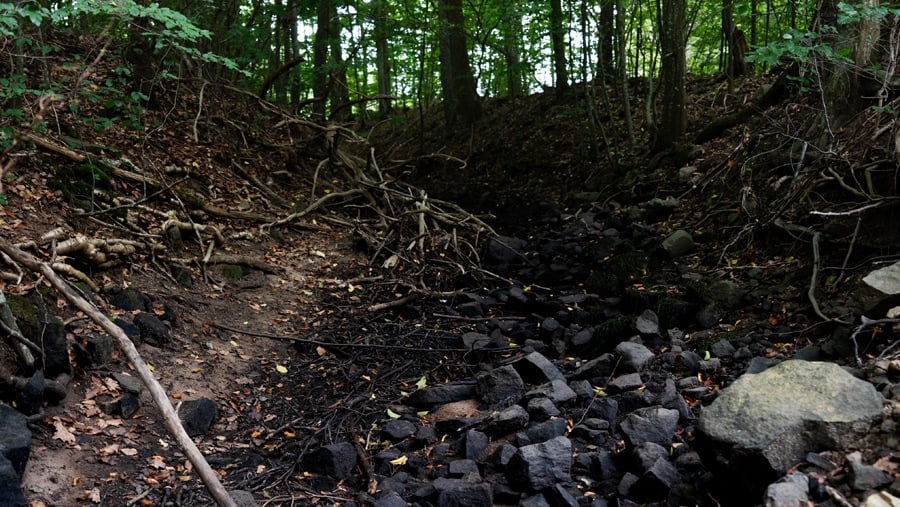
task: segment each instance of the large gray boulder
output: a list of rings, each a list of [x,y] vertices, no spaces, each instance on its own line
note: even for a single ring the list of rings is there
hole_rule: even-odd
[[[883,399],[871,384],[853,376],[837,365],[830,363],[789,360],[757,374],[745,375],[723,390],[717,399],[702,411],[698,426],[698,446],[703,453],[709,469],[719,474],[722,486],[736,495],[750,495],[756,500],[767,485],[797,462],[802,461],[806,453],[845,448],[866,433],[882,415]]]

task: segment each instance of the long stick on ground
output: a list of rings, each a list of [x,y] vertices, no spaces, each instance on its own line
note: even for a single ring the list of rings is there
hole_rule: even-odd
[[[122,330],[108,318],[95,306],[80,295],[46,263],[0,238],[0,249],[15,261],[34,271],[42,273],[64,297],[87,315],[118,341],[119,345],[147,388],[163,416],[165,424],[191,463],[208,490],[220,507],[236,507],[236,504],[219,480],[217,476],[181,424],[175,410],[164,391],[152,374],[132,342]]]

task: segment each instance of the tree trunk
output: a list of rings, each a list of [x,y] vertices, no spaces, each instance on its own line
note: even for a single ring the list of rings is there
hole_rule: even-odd
[[[623,109],[623,113],[628,139],[631,147],[635,145],[635,139],[634,130],[630,106],[630,97],[628,85],[625,51],[625,34],[624,9],[621,0],[615,0],[615,8],[616,12],[615,17],[616,47],[616,66],[619,84],[621,88],[621,98]]]
[[[329,73],[327,67],[331,22],[329,16],[331,12],[331,0],[319,0],[317,8],[317,28],[313,45],[313,64],[314,68],[313,79],[313,92],[315,100],[313,104],[313,115],[319,119],[324,119],[326,115],[326,105],[328,94],[328,79]]]
[[[524,94],[524,85],[521,56],[522,15],[514,5],[505,9],[501,23],[501,30],[503,49],[506,66],[506,81],[507,97],[514,99]]]
[[[373,12],[374,35],[376,50],[376,71],[377,86],[378,94],[384,96],[388,96],[392,94],[391,81],[391,71],[388,41],[389,35],[388,23],[387,0],[376,0]],[[390,99],[383,99],[379,101],[379,113],[383,116],[390,114],[392,108]]]
[[[618,64],[618,54],[614,60],[613,52],[615,47],[617,53],[619,46],[618,41],[613,37],[619,35],[614,27],[615,15],[614,0],[603,0],[601,6],[598,47],[599,57],[599,71],[610,77],[616,75],[616,67]]]
[[[346,66],[343,59],[342,48],[340,19],[337,14],[336,3],[332,1],[330,5],[330,11],[329,16],[331,20],[330,37],[330,44],[332,60],[331,85],[330,109],[332,119],[342,120],[350,116],[351,110],[346,106],[350,101]]]
[[[729,80],[729,91],[733,90],[733,78],[741,76],[746,73],[745,55],[748,49],[744,33],[736,27],[733,18],[733,0],[723,0],[721,25],[727,51],[727,57],[725,62],[726,70]]]
[[[662,110],[661,121],[655,145],[657,151],[670,148],[686,129],[687,121],[685,106],[686,100],[684,85],[686,64],[684,28],[685,0],[663,0],[660,19],[661,76],[662,100]]]
[[[440,25],[439,34],[441,65],[441,82],[443,93],[445,119],[449,132],[467,131],[480,116],[481,110],[477,95],[475,82],[469,62],[462,4],[461,0],[439,0],[438,4]]]
[[[563,25],[563,14],[561,0],[550,0],[550,33],[551,43],[554,59],[555,81],[556,92],[559,97],[566,94],[569,86],[567,69],[565,39],[564,41],[565,29]]]

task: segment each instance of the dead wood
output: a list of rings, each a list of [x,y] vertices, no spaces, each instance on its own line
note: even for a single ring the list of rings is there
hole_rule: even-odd
[[[269,264],[262,260],[247,256],[230,254],[215,254],[210,256],[206,263],[208,265],[226,264],[241,265],[271,274],[279,274],[283,271],[280,267]],[[186,265],[196,261],[193,259],[182,259],[170,259],[171,261]]]
[[[264,100],[267,92],[274,82],[281,76],[292,69],[294,67],[305,61],[304,57],[298,56],[276,69],[268,75],[262,84],[258,93],[258,97]]]
[[[143,360],[133,343],[119,326],[115,324],[95,306],[79,294],[63,279],[59,276],[49,264],[17,248],[4,240],[0,239],[0,249],[18,263],[33,271],[41,273],[67,300],[90,317],[97,324],[117,340],[121,349],[147,388],[163,416],[166,426],[193,465],[199,476],[218,505],[225,507],[236,507],[236,504],[219,480],[216,474],[189,436],[181,424],[177,414],[168,397]]]
[[[709,124],[694,137],[693,143],[699,145],[721,136],[726,130],[743,123],[768,108],[778,103],[787,91],[788,76],[797,71],[796,65],[791,65],[783,70],[779,76],[766,92],[759,97],[755,102],[732,114],[718,118]]]

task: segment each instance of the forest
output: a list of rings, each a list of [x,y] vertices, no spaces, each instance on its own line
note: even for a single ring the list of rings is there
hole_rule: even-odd
[[[900,5],[876,0],[546,0],[249,0],[245,1],[21,0],[0,7],[0,505],[589,505],[900,505],[900,340],[900,229],[898,223]]]

